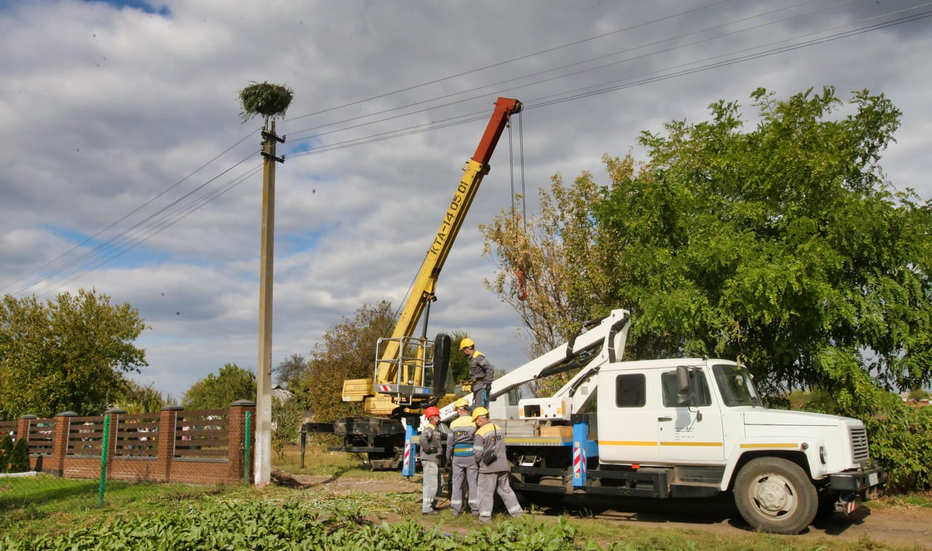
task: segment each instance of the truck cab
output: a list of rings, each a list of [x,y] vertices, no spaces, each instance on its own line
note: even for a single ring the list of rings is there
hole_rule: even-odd
[[[824,510],[832,508],[852,512],[856,496],[881,483],[881,471],[870,466],[866,430],[861,420],[807,412],[776,410],[764,408],[747,369],[732,361],[719,359],[683,358],[658,360],[616,362],[602,366],[595,378],[595,415],[589,415],[588,440],[595,444],[597,470],[618,470],[657,474],[663,480],[655,481],[671,496],[700,496],[732,491],[740,514],[755,528],[784,533],[795,533],[807,527],[819,509],[820,499]]]

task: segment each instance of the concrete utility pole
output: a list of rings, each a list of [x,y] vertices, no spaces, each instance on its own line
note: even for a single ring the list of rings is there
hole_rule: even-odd
[[[284,143],[286,138],[277,136],[275,132],[275,122],[267,120],[262,132],[263,181],[261,247],[259,318],[259,347],[257,375],[256,439],[254,481],[257,488],[269,485],[271,468],[271,397],[273,282],[274,231],[275,162],[284,162],[284,155],[276,157],[276,143]]]

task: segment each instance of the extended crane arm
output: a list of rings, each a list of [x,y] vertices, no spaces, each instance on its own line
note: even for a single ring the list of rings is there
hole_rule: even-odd
[[[511,116],[521,111],[523,105],[517,99],[499,97],[495,103],[495,108],[473,157],[467,162],[463,175],[449,204],[427,252],[393,331],[391,339],[383,350],[376,374],[375,385],[394,382],[397,373],[395,360],[399,351],[399,338],[412,336],[427,303],[433,299],[437,279],[466,216],[483,177],[489,170],[488,163],[501,135]]]

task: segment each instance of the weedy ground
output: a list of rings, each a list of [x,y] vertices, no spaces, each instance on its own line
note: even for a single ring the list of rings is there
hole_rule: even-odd
[[[306,456],[303,470],[296,450],[291,450],[273,467],[307,483],[294,487],[201,486],[108,481],[103,504],[99,506],[97,480],[72,480],[46,476],[0,479],[0,549],[106,549],[131,548],[200,549],[253,547],[260,543],[273,548],[413,550],[474,549],[483,548],[507,551],[511,549],[714,550],[873,550],[925,548],[929,541],[886,541],[880,527],[858,537],[834,534],[828,529],[798,536],[761,535],[727,522],[691,524],[674,515],[670,522],[661,510],[658,522],[629,522],[587,511],[534,510],[517,522],[499,514],[491,527],[481,525],[470,515],[453,516],[443,501],[438,516],[420,516],[420,483],[401,478],[397,472],[370,473],[362,457],[329,452],[313,447]],[[887,497],[868,503],[876,513],[868,522],[907,516],[919,523],[932,519],[932,494],[913,494]]]

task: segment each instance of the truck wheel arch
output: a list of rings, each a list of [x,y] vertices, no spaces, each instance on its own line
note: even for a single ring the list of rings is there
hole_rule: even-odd
[[[737,459],[733,467],[729,472],[726,468],[726,474],[729,479],[725,491],[733,491],[736,478],[741,469],[749,462],[754,459],[762,457],[776,457],[786,459],[795,463],[803,469],[812,482],[812,476],[806,456],[802,451],[772,450],[755,450],[743,453]]]

